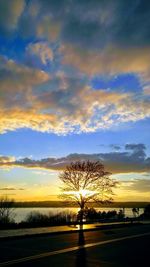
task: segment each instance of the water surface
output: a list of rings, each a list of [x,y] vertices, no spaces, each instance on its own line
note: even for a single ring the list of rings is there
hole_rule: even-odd
[[[40,212],[40,213],[48,215],[49,213],[53,214],[57,214],[61,212],[73,213],[77,213],[79,209],[75,207],[76,208],[68,207],[66,208],[62,207],[58,208],[60,207],[32,207],[28,208],[15,208],[14,212],[15,216],[14,218],[16,222],[21,222],[19,221],[25,220],[25,219],[30,212]],[[116,210],[117,212],[121,209],[119,208],[113,208],[107,207],[105,208],[96,208],[97,211],[103,211],[107,212],[109,211]],[[125,208],[125,216],[128,217],[133,217],[132,209],[130,208]],[[143,209],[142,208],[139,210],[139,214],[143,213]]]

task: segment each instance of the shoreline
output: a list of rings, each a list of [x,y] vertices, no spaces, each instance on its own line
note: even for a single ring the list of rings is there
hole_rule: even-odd
[[[14,204],[14,208],[78,208],[78,206],[73,204],[74,203],[69,203],[57,201],[29,201],[25,202],[15,202]],[[143,208],[149,204],[150,204],[150,202],[114,202],[112,203],[107,203],[101,204],[93,203],[89,203],[88,207],[101,208]]]

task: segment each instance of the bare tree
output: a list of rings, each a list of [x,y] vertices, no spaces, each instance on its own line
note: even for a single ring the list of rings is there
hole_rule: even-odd
[[[98,161],[94,162],[90,161],[76,161],[78,162],[73,162],[69,165],[66,168],[60,175],[59,177],[62,183],[61,189],[62,193],[60,197],[67,201],[74,202],[78,204],[80,208],[80,222],[83,223],[83,215],[85,206],[90,202],[100,202],[102,203],[108,201],[112,201],[112,197],[113,193],[112,189],[115,187],[116,183],[114,180],[109,177],[111,173],[107,172],[104,168],[104,165]]]
[[[139,217],[139,208],[132,208],[133,217],[136,218],[138,215]]]
[[[6,224],[12,221],[13,214],[14,208],[14,200],[10,199],[6,196],[2,197],[0,199],[0,221],[2,224]]]

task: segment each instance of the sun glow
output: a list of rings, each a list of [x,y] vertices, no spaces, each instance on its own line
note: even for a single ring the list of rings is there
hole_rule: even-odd
[[[80,191],[70,191],[66,192],[66,194],[73,195],[77,196],[78,198],[82,197],[86,198],[84,197],[89,197],[95,195],[96,191],[87,190],[83,189],[78,190]]]

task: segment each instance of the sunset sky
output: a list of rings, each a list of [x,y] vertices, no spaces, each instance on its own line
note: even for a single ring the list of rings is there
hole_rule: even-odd
[[[60,172],[66,164],[76,160],[99,160],[103,162],[107,170],[112,172],[112,177],[119,181],[114,197],[115,201],[150,201],[150,63],[150,1],[145,0],[0,0],[0,196],[6,195],[17,200],[56,200],[60,184],[58,178]]]

